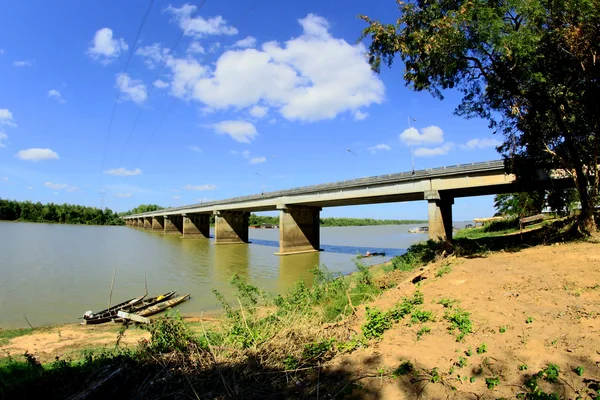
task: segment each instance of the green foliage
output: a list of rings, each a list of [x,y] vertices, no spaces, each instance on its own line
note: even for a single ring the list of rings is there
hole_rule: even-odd
[[[351,352],[360,347],[364,347],[366,346],[366,342],[363,336],[358,338],[355,338],[345,342],[337,342],[336,345],[338,351],[342,353],[344,353]]]
[[[459,332],[456,337],[456,341],[461,341],[467,334],[472,333],[473,329],[473,325],[470,319],[470,313],[459,308],[457,308],[449,312],[447,312],[444,317],[450,323],[449,330],[453,332],[456,328]]]
[[[395,225],[414,224],[425,223],[428,221],[420,220],[385,220],[366,218],[336,218],[331,217],[327,218],[320,218],[320,224],[322,227],[341,226],[364,226],[387,225]]]
[[[459,356],[458,360],[454,364],[460,368],[463,368],[467,366],[468,365],[468,361],[465,357]]]
[[[572,370],[579,376],[583,376],[584,372],[584,367],[582,366],[578,366]]]
[[[526,324],[529,324],[533,322],[535,320],[531,317],[527,317],[526,322],[525,320]]]
[[[437,367],[434,367],[430,372],[430,382],[435,383],[436,383],[440,382],[441,378],[441,376]]]
[[[400,256],[396,256],[391,260],[392,264],[392,269],[403,271],[410,271],[422,265],[434,260],[437,255],[440,243],[429,239],[427,242],[423,242],[412,245],[408,248],[406,253]]]
[[[389,330],[392,326],[392,320],[389,315],[376,308],[372,308],[366,307],[366,317],[367,321],[362,327],[362,332],[366,339],[380,338],[385,331]]]
[[[559,400],[560,398],[559,394],[553,393],[549,394],[543,391],[539,386],[537,380],[539,375],[534,375],[526,380],[525,385],[529,392],[530,393],[518,394],[516,398],[523,398],[529,400]]]
[[[521,371],[527,370],[528,368],[527,364],[523,363],[519,365],[518,368]]]
[[[482,354],[487,352],[487,345],[485,343],[481,343],[476,349],[477,354]]]
[[[483,227],[483,232],[485,233],[502,232],[506,233],[516,231],[520,229],[520,223],[518,218],[505,218],[507,219],[492,221]]]
[[[491,390],[492,389],[493,389],[498,385],[500,384],[500,381],[498,377],[496,376],[492,377],[490,377],[485,379],[487,388]]]
[[[465,354],[469,357],[473,355],[474,354],[472,349],[470,346],[465,352]]]
[[[143,344],[150,352],[163,353],[175,351],[186,351],[192,345],[197,344],[193,335],[186,325],[178,311],[173,314],[168,314],[160,317],[154,320],[149,325],[142,325],[142,328],[150,332],[151,337],[149,342]]]
[[[300,364],[299,365],[299,361],[296,357],[289,355],[288,354],[284,360],[284,366],[286,370],[294,370],[298,368]]]
[[[306,344],[302,356],[305,361],[312,362],[320,362],[327,358],[327,356],[331,354],[335,340],[333,339],[329,339],[314,343]]]
[[[501,333],[505,333],[507,331],[508,327],[507,325],[502,325],[504,326],[500,326],[499,331]]]
[[[22,336],[31,334],[35,332],[35,329],[28,328],[24,329],[0,329],[0,345],[4,345],[8,344],[11,339]]]
[[[414,367],[412,363],[409,361],[403,361],[392,373],[392,377],[395,378],[399,376],[403,376],[411,373],[414,371]]]
[[[118,215],[107,208],[103,210],[98,208],[76,205],[66,204],[57,204],[51,203],[43,204],[39,202],[35,203],[28,201],[19,202],[19,201],[0,199],[0,220],[17,221],[40,222],[68,224],[109,225],[124,225],[124,222]]]
[[[448,273],[452,272],[452,266],[448,263],[446,263],[440,267],[436,272],[436,277],[441,277],[446,274],[450,274]]]
[[[458,302],[457,300],[448,298],[442,298],[438,300],[437,303],[438,304],[442,305],[445,308],[452,308],[454,304]]]
[[[430,328],[426,326],[422,326],[417,332],[416,337],[417,335],[417,340],[420,340],[423,335],[431,332],[431,328]]]
[[[243,305],[258,305],[259,299],[265,296],[264,292],[258,289],[258,287],[249,284],[236,273],[232,278],[230,282],[237,290],[238,297]]]
[[[560,369],[558,365],[550,363],[546,367],[546,368],[538,372],[537,376],[549,382],[554,383],[557,381],[560,373]]]
[[[474,383],[476,381],[476,377],[472,376],[471,376],[469,380],[471,382],[469,383]]]
[[[358,259],[354,259],[355,266],[356,266],[358,271],[359,281],[362,284],[367,285],[369,286],[373,284],[372,279],[372,274],[368,266],[367,266],[359,260]]]
[[[498,215],[503,215],[513,217],[513,221],[516,220],[517,227],[518,229],[518,218],[522,218],[527,216],[534,215],[541,213],[545,203],[545,191],[541,190],[542,191],[530,192],[525,192],[506,194],[499,194],[494,197],[494,206],[496,209]],[[508,228],[501,228],[497,227],[497,230],[503,230]]]
[[[435,321],[435,318],[432,312],[423,310],[416,308],[411,314],[411,322],[412,324],[428,322],[431,321],[431,322]]]
[[[155,204],[142,204],[132,209],[125,212],[119,213],[120,216],[125,216],[139,214],[143,213],[156,211],[165,209],[165,208]]]

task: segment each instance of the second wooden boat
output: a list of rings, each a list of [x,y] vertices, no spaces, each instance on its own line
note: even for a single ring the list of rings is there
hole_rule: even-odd
[[[83,319],[82,324],[99,324],[103,323],[108,322],[116,317],[118,311],[128,311],[138,304],[142,302],[146,295],[144,295],[126,301],[101,311],[97,312],[88,311],[83,315]]]
[[[134,314],[141,316],[145,316],[144,317],[156,314],[181,303],[189,299],[190,297],[190,293],[165,301],[159,303],[148,307]]]

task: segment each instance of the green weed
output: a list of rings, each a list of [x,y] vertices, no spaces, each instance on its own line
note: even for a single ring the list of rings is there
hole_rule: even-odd
[[[518,368],[521,371],[527,370],[528,368],[527,364],[523,363],[519,365]]]
[[[367,321],[362,327],[362,331],[366,339],[380,338],[383,334],[386,331],[392,327],[392,321],[390,317],[385,313],[376,308],[372,308],[366,307],[366,317]]]
[[[441,380],[441,376],[439,372],[437,367],[436,367],[432,369],[430,373],[430,380],[432,383],[436,383],[440,381]]]
[[[482,354],[487,352],[487,347],[486,343],[482,343],[481,345],[476,348],[477,355],[478,354]]]
[[[537,376],[549,382],[554,383],[557,381],[560,373],[560,367],[555,364],[550,363],[546,367],[546,368],[538,372]]]
[[[529,324],[533,322],[535,320],[531,317],[527,317],[526,322],[525,320],[526,324]]]
[[[392,376],[393,378],[397,378],[399,376],[403,376],[411,373],[414,371],[414,367],[412,363],[409,361],[404,361],[392,372]]]
[[[431,332],[431,328],[427,327],[428,326],[424,326],[420,328],[416,335],[417,335],[417,340],[421,340],[420,339],[424,334],[429,333]]]
[[[578,366],[572,370],[579,376],[583,376],[584,371],[584,367],[582,366]]]
[[[450,274],[448,273],[452,272],[452,267],[450,264],[446,263],[440,267],[436,272],[435,276],[439,278],[446,274]]]
[[[198,344],[193,335],[186,325],[178,311],[173,314],[168,313],[152,321],[152,323],[147,325],[142,325],[142,328],[150,332],[151,337],[149,342],[142,342],[144,347],[146,347],[150,352],[163,353],[175,351],[186,351],[190,346]]]
[[[500,327],[499,330],[500,333],[505,333],[507,331],[508,327],[507,325],[504,325]]]
[[[455,303],[457,303],[457,300],[448,298],[442,298],[438,300],[437,303],[438,304],[442,305],[445,308],[452,308]]]
[[[465,352],[465,354],[469,357],[473,355],[474,354],[472,349],[470,346]]]
[[[411,317],[411,322],[412,324],[428,322],[431,321],[431,322],[435,321],[434,315],[431,311],[427,311],[418,309],[416,309],[412,312]]]
[[[465,357],[459,356],[458,360],[454,363],[460,368],[463,368],[467,366],[468,365],[468,361]]]
[[[327,358],[331,353],[335,340],[333,339],[329,339],[318,342],[310,343],[305,345],[304,350],[302,354],[303,359],[309,362],[320,362]]]
[[[447,312],[444,317],[450,323],[449,330],[453,332],[456,328],[459,332],[456,337],[456,341],[460,341],[464,339],[465,336],[473,331],[473,325],[470,319],[470,313],[467,312],[459,308],[455,308],[452,312]]]
[[[488,378],[485,379],[485,380],[487,388],[491,390],[492,389],[493,389],[498,385],[500,384],[500,381],[498,377],[496,376]]]

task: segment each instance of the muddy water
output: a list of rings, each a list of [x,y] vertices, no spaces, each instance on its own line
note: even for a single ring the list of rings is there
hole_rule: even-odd
[[[299,279],[311,280],[310,268],[318,264],[324,264],[332,271],[348,273],[354,270],[353,258],[357,253],[374,252],[386,252],[386,256],[367,259],[367,263],[379,263],[403,253],[410,244],[426,239],[426,235],[406,233],[413,225],[320,228],[323,252],[281,257],[273,255],[278,249],[278,229],[250,229],[251,244],[225,245],[214,246],[212,239],[181,239],[175,235],[163,235],[128,227],[85,226],[0,222],[0,328],[27,327],[24,315],[34,326],[74,322],[86,311],[106,308],[114,269],[116,273],[111,304],[145,293],[144,275],[147,281],[149,296],[175,289],[182,293],[191,293],[192,299],[178,307],[183,314],[192,314],[219,307],[211,289],[216,289],[226,294],[231,293],[230,278],[237,273],[263,289],[275,293],[285,291]]]

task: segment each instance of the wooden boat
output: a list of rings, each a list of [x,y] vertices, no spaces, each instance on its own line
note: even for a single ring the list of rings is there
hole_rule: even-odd
[[[142,302],[146,295],[145,295],[131,299],[101,311],[95,313],[91,311],[87,311],[81,318],[83,318],[82,324],[98,324],[108,322],[116,317],[118,311],[127,311]]]
[[[427,233],[428,231],[428,226],[421,226],[419,227],[413,228],[408,230],[408,233]]]
[[[132,307],[126,310],[120,310],[132,314],[136,314],[141,311],[147,308],[168,300],[172,298],[175,295],[176,291],[171,291],[164,294],[150,298],[145,299],[138,303]],[[123,322],[123,319],[116,317],[112,320],[115,322]]]
[[[387,254],[384,252],[373,252],[375,253],[363,254],[358,255],[358,257],[359,259],[372,257],[375,256],[384,256]]]
[[[165,301],[160,302],[157,304],[147,307],[140,311],[134,314],[145,317],[156,314],[181,303],[189,299],[190,297],[190,293]]]

